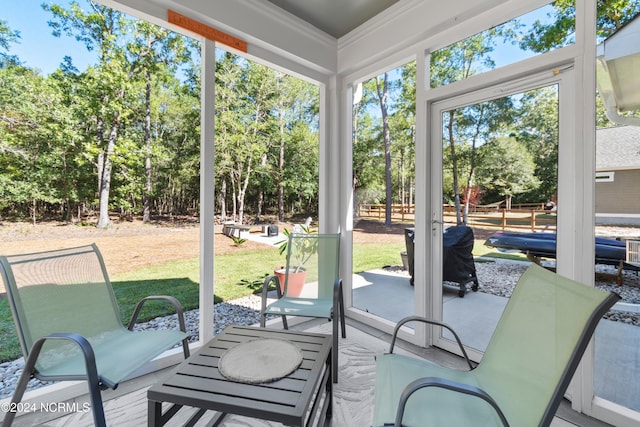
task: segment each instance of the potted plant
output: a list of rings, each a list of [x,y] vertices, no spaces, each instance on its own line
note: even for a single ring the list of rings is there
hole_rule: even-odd
[[[305,282],[306,272],[305,265],[313,255],[317,252],[318,246],[317,240],[313,239],[295,241],[295,246],[292,250],[289,260],[289,269],[288,274],[285,266],[278,267],[273,271],[279,280],[281,292],[284,292],[285,277],[287,279],[287,295],[295,297],[300,296]],[[283,232],[287,239],[275,243],[279,246],[279,253],[282,254],[287,251],[291,233],[285,228]],[[309,227],[300,224],[300,232],[294,229],[294,234],[310,234]]]

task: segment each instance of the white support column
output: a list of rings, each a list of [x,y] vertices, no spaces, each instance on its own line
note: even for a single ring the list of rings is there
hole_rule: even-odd
[[[435,198],[431,194],[436,193],[439,200],[442,188],[431,185],[432,162],[430,162],[431,142],[426,98],[430,77],[428,72],[429,68],[425,51],[420,49],[416,55],[416,101],[415,124],[415,194],[414,198],[415,220],[415,235],[414,252],[415,259],[421,262],[414,262],[414,314],[433,318],[434,310],[432,305],[435,301],[432,287],[434,282],[428,279],[429,274],[434,268],[432,252],[432,227],[431,223],[433,208],[431,201]],[[431,335],[431,328],[424,324],[416,321],[414,342],[418,345],[426,346],[432,344]]]
[[[199,339],[202,344],[213,337],[214,325],[214,227],[215,205],[214,182],[214,159],[215,155],[214,140],[215,82],[215,45],[213,41],[205,40],[202,45],[201,82],[201,139],[200,162],[200,258]]]
[[[595,0],[586,0],[576,3],[576,41],[580,54],[576,59],[574,84],[575,98],[571,100],[571,106],[581,106],[576,110],[574,123],[575,149],[570,155],[575,158],[576,166],[573,181],[580,184],[571,189],[575,195],[571,203],[575,209],[572,214],[576,219],[570,223],[573,227],[572,269],[561,270],[564,259],[558,258],[558,272],[588,285],[594,286],[595,233],[595,150],[596,141],[594,120],[595,116],[596,60],[595,56],[597,7]],[[573,410],[593,414],[595,354],[592,340],[569,387],[568,392],[572,396],[571,403]],[[565,168],[565,161],[560,150],[558,170]],[[567,203],[560,198],[559,216]],[[562,248],[558,246],[557,251],[560,255]],[[557,241],[560,243],[560,234]],[[559,234],[561,229],[558,225]]]
[[[319,209],[320,233],[335,233],[340,231],[341,214],[340,191],[341,174],[343,173],[340,138],[340,115],[343,110],[341,94],[337,76],[332,76],[326,84],[320,86],[320,102],[319,175]]]
[[[336,96],[340,104],[338,121],[336,125],[339,137],[335,149],[339,157],[336,164],[340,171],[340,182],[336,192],[339,197],[339,211],[340,230],[342,235],[340,261],[341,271],[340,271],[343,282],[345,308],[347,309],[353,306],[352,292],[353,286],[353,222],[354,212],[353,169],[353,97],[354,89],[350,84],[344,91],[338,91],[343,96]]]

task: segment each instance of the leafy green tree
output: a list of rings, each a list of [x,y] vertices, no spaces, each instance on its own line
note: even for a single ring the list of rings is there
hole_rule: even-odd
[[[164,79],[174,73],[177,67],[188,60],[188,53],[182,37],[151,24],[130,19],[117,11],[90,1],[91,11],[83,11],[77,3],[72,2],[67,9],[55,4],[44,6],[55,18],[50,22],[54,35],[69,35],[84,43],[87,50],[98,50],[98,64],[85,72],[84,89],[87,93],[85,113],[93,128],[87,130],[94,135],[96,162],[98,178],[99,216],[97,226],[102,229],[110,225],[109,210],[112,197],[123,213],[134,211],[142,197],[143,220],[148,221],[150,217],[150,197],[152,189],[152,141],[151,110],[153,78]],[[137,169],[140,164],[144,164],[144,182],[140,181]],[[118,171],[114,182],[114,168]]]
[[[88,106],[87,111],[94,126],[95,144],[98,152],[96,164],[98,172],[99,216],[97,228],[105,228],[110,226],[109,205],[113,166],[119,134],[123,122],[131,112],[129,107],[132,103],[126,97],[131,94],[130,88],[135,71],[134,65],[129,62],[122,41],[126,39],[129,24],[123,14],[105,6],[89,1],[92,11],[84,11],[77,2],[71,2],[68,9],[56,4],[46,4],[42,7],[53,14],[53,20],[49,22],[55,36],[66,35],[75,36],[76,40],[83,42],[89,51],[97,49],[99,65],[89,69],[87,74]]]
[[[523,49],[529,49],[535,52],[541,53],[564,46],[574,42],[575,28],[575,0],[558,0],[553,3],[553,20],[548,23],[543,23],[539,20],[535,23],[532,31],[521,38],[520,45]],[[599,42],[603,41],[617,30],[636,17],[640,12],[640,0],[597,0],[596,36]],[[605,108],[601,99],[596,97],[596,126],[601,127],[606,127],[614,125],[606,116]]]
[[[430,64],[431,76],[431,86],[436,87],[452,83],[456,81],[465,79],[479,72],[481,67],[494,68],[495,64],[489,55],[495,47],[497,32],[492,30],[469,37],[431,54]],[[453,197],[458,225],[463,223],[460,197],[461,197],[460,173],[457,134],[458,125],[457,121],[461,119],[458,110],[449,110],[443,122],[446,130],[442,140],[447,142],[448,147],[442,147],[448,151],[448,158],[451,163],[451,173],[453,189]],[[475,149],[475,144],[472,144],[470,154],[472,162],[470,163],[466,188],[471,189],[473,184]],[[479,126],[484,118],[484,108],[480,106],[480,111],[474,114],[478,117],[475,121]],[[467,111],[475,109],[467,107]]]
[[[402,205],[410,206],[414,204],[415,174],[415,117],[416,105],[415,94],[416,62],[412,61],[401,67],[400,95],[397,101],[397,110],[392,117],[393,140],[396,141],[397,151],[399,155],[398,166],[400,170],[398,174],[400,178],[399,189],[399,200]]]
[[[385,224],[391,225],[391,207],[396,201],[400,203],[410,202],[414,175],[415,89],[415,61],[397,69],[388,71],[361,84],[362,95],[354,106],[353,115],[353,184],[356,196],[361,203],[385,203]]]
[[[265,193],[276,199],[279,219],[283,221],[286,203],[307,210],[317,211],[317,174],[318,164],[317,105],[319,93],[316,87],[293,77],[243,59],[226,52],[217,60],[216,125],[216,164],[219,200],[219,208],[224,215],[227,211],[226,206],[228,198],[232,200],[232,217],[243,222],[247,196],[252,195],[256,201],[256,214],[260,214],[264,207]],[[226,192],[230,190],[232,195],[227,198]]]
[[[379,124],[375,123],[373,117],[368,111],[368,102],[364,99],[354,105],[353,118],[353,146],[352,151],[353,173],[352,184],[355,196],[354,204],[355,208],[362,203],[381,203],[385,196],[384,169],[384,161],[382,157],[377,136],[379,129]]]
[[[184,37],[148,22],[132,20],[133,36],[127,44],[127,50],[131,63],[137,63],[135,75],[142,80],[144,87],[144,130],[140,145],[144,153],[145,184],[142,197],[143,205],[143,222],[149,222],[151,217],[151,199],[153,183],[152,176],[152,166],[153,142],[156,140],[152,134],[152,97],[155,79],[160,83],[169,81],[181,65],[187,63],[190,59],[190,54]]]
[[[391,139],[389,123],[389,85],[390,85],[388,72],[385,73],[375,78],[374,81],[376,85],[376,92],[378,99],[378,103],[381,113],[382,131],[382,135],[385,164],[385,225],[390,227],[392,216],[392,206],[393,200],[391,172]]]
[[[506,209],[511,209],[511,201],[513,196],[537,188],[540,184],[539,180],[535,175],[535,164],[532,156],[528,151],[523,143],[519,142],[514,137],[499,137],[482,145],[478,153],[483,165],[478,171],[478,180],[484,188],[495,191],[506,199]]]
[[[106,227],[110,224],[109,211],[119,210],[121,217],[141,213],[146,221],[152,211],[171,215],[197,212],[199,200],[200,67],[197,55],[188,56],[193,45],[162,29],[129,18],[89,0],[87,11],[74,1],[65,7],[51,3],[43,6],[53,16],[50,25],[54,35],[73,37],[98,54],[96,64],[80,72],[67,56],[58,70],[46,77],[19,66],[2,73],[6,99],[14,98],[0,106],[6,114],[0,118],[0,177],[3,208],[26,212],[36,218],[36,213],[60,213],[66,218],[99,209],[98,227]],[[319,92],[316,86],[229,54],[222,55],[218,64],[216,127],[216,187],[222,209],[230,200],[234,204],[233,215],[242,219],[247,206],[255,206],[257,214],[276,205],[281,187],[281,205],[289,212],[303,211],[310,215],[318,209],[318,128]],[[29,96],[14,96],[27,91],[43,101],[29,103]],[[9,30],[0,30],[2,41],[9,43]],[[47,103],[52,111],[48,112],[39,107]],[[20,73],[34,73],[22,79]],[[30,125],[12,126],[18,122]]]
[[[37,219],[39,211],[52,204],[60,204],[69,196],[70,178],[67,174],[74,166],[73,162],[74,158],[73,148],[77,138],[75,131],[76,123],[63,103],[63,94],[54,80],[42,77],[35,71],[19,66],[10,66],[0,70],[0,139],[6,144],[0,155],[3,166],[1,174],[3,183],[2,199],[9,203],[20,205],[29,209],[33,224]]]
[[[217,93],[216,111],[217,117],[216,125],[217,159],[217,169],[231,185],[233,209],[232,215],[242,223],[244,215],[245,194],[255,166],[266,150],[264,131],[268,127],[271,98],[275,87],[275,75],[269,75],[271,69],[251,63],[227,52],[218,64],[216,79],[221,90]]]
[[[535,175],[540,181],[540,185],[532,192],[522,194],[523,199],[529,201],[549,201],[556,195],[558,179],[558,131],[559,127],[558,104],[558,87],[555,85],[525,92],[520,99],[520,106],[517,111],[517,115],[514,121],[514,130],[517,130],[516,137],[519,141],[523,142],[534,159],[535,165]]]
[[[20,65],[19,59],[14,55],[10,55],[7,53],[10,49],[11,44],[19,42],[20,36],[20,32],[13,30],[11,30],[6,21],[0,19],[0,68],[6,67],[10,65]]]
[[[522,36],[520,45],[523,49],[535,52],[544,52],[567,45],[574,41],[575,29],[575,0],[556,0],[553,4],[553,19],[546,23],[539,20],[534,23],[532,31]],[[599,39],[604,39],[635,17],[640,11],[640,3],[636,0],[597,0],[597,13],[596,32]]]
[[[154,85],[151,113],[152,158],[154,159],[154,175],[152,193],[154,211],[159,215],[167,215],[190,214],[197,210],[197,203],[199,199],[200,133],[200,93],[199,86],[185,85],[176,78],[171,78],[160,83],[157,79]]]
[[[279,219],[283,221],[285,203],[289,203],[292,211],[303,212],[305,216],[312,215],[318,208],[319,156],[318,120],[319,104],[319,91],[318,87],[289,75],[284,75],[279,83],[275,101],[275,110],[274,114],[277,118],[277,130],[274,134],[280,137],[271,139],[280,140],[276,147],[270,147],[270,151],[276,148],[278,157],[276,177],[280,180],[277,184],[278,214]]]

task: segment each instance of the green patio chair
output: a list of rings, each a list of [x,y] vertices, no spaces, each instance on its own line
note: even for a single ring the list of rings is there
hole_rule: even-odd
[[[548,271],[533,264],[521,277],[505,309],[479,365],[474,369],[463,348],[463,354],[471,370],[465,371],[448,369],[426,361],[392,353],[397,332],[405,322],[418,321],[442,325],[419,317],[408,317],[399,322],[395,329],[389,353],[376,357],[376,381],[373,426],[393,425],[398,426],[549,426],[553,418],[599,320],[619,298],[616,294],[588,287]],[[454,337],[462,348],[460,340],[454,332]]]
[[[342,337],[346,339],[342,282],[339,276],[339,256],[340,234],[302,234],[292,233],[288,236],[286,266],[282,273],[282,279],[275,275],[266,278],[263,285],[260,324],[265,327],[266,315],[281,315],[284,329],[288,329],[286,316],[300,316],[333,320],[332,376],[333,382],[337,382],[338,362],[338,323],[340,323]],[[275,282],[278,299],[267,306],[267,295],[269,284]]]
[[[0,256],[0,268],[25,362],[24,370],[16,386],[12,399],[14,403],[20,402],[26,389],[29,379],[34,376],[43,381],[87,380],[95,426],[105,426],[101,390],[108,388],[115,389],[118,383],[161,353],[181,343],[185,358],[190,356],[182,308],[175,298],[166,296],[148,297],[139,302],[127,329],[123,326],[120,313],[101,254],[95,244],[87,246],[22,255]],[[150,300],[161,300],[170,302],[177,311],[180,330],[133,331],[139,313],[145,302]],[[10,426],[16,414],[10,411],[5,417],[3,425]]]

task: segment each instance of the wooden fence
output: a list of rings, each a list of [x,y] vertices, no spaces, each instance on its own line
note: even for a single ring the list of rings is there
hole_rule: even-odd
[[[467,218],[467,225],[474,227],[507,230],[546,231],[556,231],[556,215],[554,211],[544,211],[544,202],[534,204],[522,204],[516,205],[510,210],[496,206],[486,205],[472,208]],[[358,208],[358,215],[363,218],[374,218],[381,221],[385,219],[385,204],[360,204]],[[415,221],[415,207],[404,205],[391,205],[392,221],[411,222]],[[455,225],[457,220],[454,206],[443,205],[443,220],[445,224]]]

